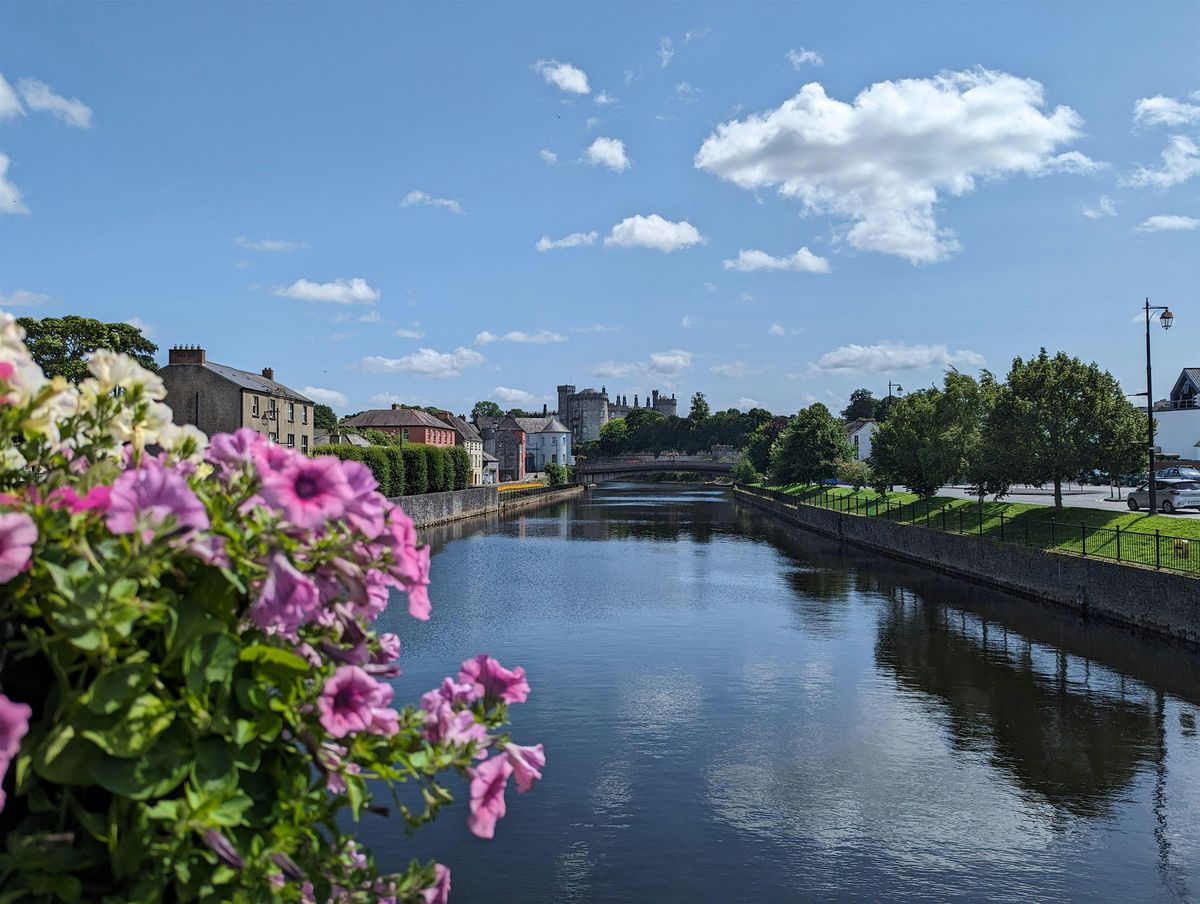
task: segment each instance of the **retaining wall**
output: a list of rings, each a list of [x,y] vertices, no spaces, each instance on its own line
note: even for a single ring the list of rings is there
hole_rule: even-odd
[[[734,487],[734,498],[803,528],[882,553],[1033,598],[1068,606],[1082,615],[1117,622],[1193,644],[1200,644],[1200,580],[1184,575],[1100,559],[1044,551],[972,536],[963,536],[872,517],[857,516],[800,504],[791,506]]]
[[[558,500],[584,491],[582,486],[565,487],[560,489],[548,489],[544,492],[505,499],[494,485],[445,492],[395,497],[391,501],[398,503],[419,528],[498,511],[510,511]]]

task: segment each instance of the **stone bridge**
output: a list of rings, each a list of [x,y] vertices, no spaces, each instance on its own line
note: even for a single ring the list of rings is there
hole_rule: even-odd
[[[694,472],[717,477],[728,477],[734,463],[710,460],[661,458],[654,460],[623,460],[619,459],[587,461],[577,465],[575,471],[575,480],[582,483],[612,480],[630,476],[638,476],[650,473],[669,473]]]

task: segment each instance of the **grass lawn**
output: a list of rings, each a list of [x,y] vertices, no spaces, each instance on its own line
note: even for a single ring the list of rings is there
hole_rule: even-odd
[[[857,492],[844,486],[789,485],[767,487],[797,497],[799,501],[861,515],[878,516],[937,529],[981,535],[994,539],[1139,563],[1154,566],[1157,556],[1160,567],[1200,575],[1200,520],[1120,510],[1111,512],[1100,509],[1044,506],[1015,502],[978,501],[936,496],[926,500],[909,493],[891,493],[884,499],[868,488]],[[1177,538],[1188,542],[1176,543]]]

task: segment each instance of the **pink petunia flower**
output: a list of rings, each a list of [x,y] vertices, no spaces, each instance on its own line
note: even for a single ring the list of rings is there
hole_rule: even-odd
[[[28,705],[11,701],[5,694],[0,694],[0,811],[3,811],[6,797],[2,787],[2,783],[11,762],[16,756],[19,750],[20,742],[27,732],[32,711]]]
[[[398,729],[398,713],[388,707],[393,698],[393,688],[389,685],[375,680],[358,666],[342,665],[326,683],[318,700],[319,719],[323,727],[334,737],[343,737],[356,731],[366,731],[377,734],[394,734]]]
[[[266,579],[261,584],[259,596],[251,606],[250,614],[255,623],[264,630],[273,629],[288,635],[293,635],[299,627],[313,618],[319,606],[320,597],[316,586],[312,580],[296,569],[282,553],[276,553],[271,558]]]
[[[172,526],[201,530],[209,528],[209,519],[203,506],[183,477],[152,459],[147,459],[142,467],[122,473],[113,484],[106,519],[107,529],[116,534],[138,534],[144,543],[150,543],[158,529],[170,520]]]
[[[384,531],[387,500],[383,495],[377,492],[377,483],[369,468],[360,462],[346,461],[342,463],[342,470],[351,491],[351,497],[345,507],[345,517],[354,527],[371,539],[378,537]]]
[[[470,815],[467,822],[470,831],[480,838],[490,839],[494,837],[495,825],[506,813],[505,793],[507,782],[514,770],[504,753],[492,757],[468,771],[471,776],[470,789]]]
[[[510,671],[502,667],[498,661],[485,654],[481,654],[463,663],[458,677],[460,682],[473,684],[478,695],[509,703],[518,703],[525,702],[531,689],[526,679],[524,670],[519,666]]]
[[[216,434],[211,438],[207,452],[207,458],[211,463],[223,466],[227,469],[233,469],[255,460],[257,456],[268,443],[262,435],[250,428],[240,428],[234,432]]]
[[[320,456],[310,459],[303,456],[293,456],[280,470],[264,472],[261,494],[268,504],[283,512],[289,521],[301,528],[318,528],[330,520],[341,516],[352,497],[352,492],[338,460],[327,456]]]
[[[0,583],[6,583],[30,566],[32,547],[38,537],[37,529],[30,516],[22,512],[0,513]]]
[[[376,664],[387,664],[395,661],[400,656],[401,642],[400,637],[394,633],[386,632],[378,635],[379,649],[372,657],[372,662]]]
[[[435,884],[421,891],[424,904],[448,904],[451,887],[451,872],[449,868],[439,862],[435,867]]]
[[[441,706],[443,702],[452,704],[461,702],[468,703],[472,702],[480,697],[473,683],[456,683],[450,677],[446,677],[439,686],[425,693],[421,699],[421,706],[428,712],[434,712]]]
[[[483,751],[491,743],[485,726],[476,721],[474,714],[470,709],[457,712],[447,703],[443,702],[435,709],[427,711],[423,721],[425,737],[432,742],[461,746],[474,742],[481,757],[487,755]]]
[[[505,752],[513,769],[518,792],[523,793],[531,788],[534,781],[542,779],[541,770],[545,765],[545,758],[542,744],[526,747],[510,743],[505,746]]]
[[[111,489],[107,486],[101,485],[92,488],[87,494],[81,497],[73,488],[64,486],[54,490],[47,496],[47,503],[51,508],[65,509],[75,514],[91,511],[106,512],[111,505]]]

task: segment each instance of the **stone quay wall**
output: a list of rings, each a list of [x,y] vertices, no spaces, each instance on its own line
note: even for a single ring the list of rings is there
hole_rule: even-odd
[[[939,530],[849,514],[801,504],[788,505],[735,486],[733,498],[797,526],[893,557],[1036,599],[1066,606],[1084,616],[1123,624],[1165,637],[1200,646],[1200,578],[1107,560],[1036,549],[974,536],[950,534]]]
[[[582,485],[559,488],[548,488],[544,491],[532,494],[524,493],[513,498],[506,499],[504,494],[499,492],[496,484],[453,491],[396,497],[390,501],[398,503],[413,521],[416,527],[422,528],[470,517],[502,511],[507,512],[560,500],[584,491]]]

